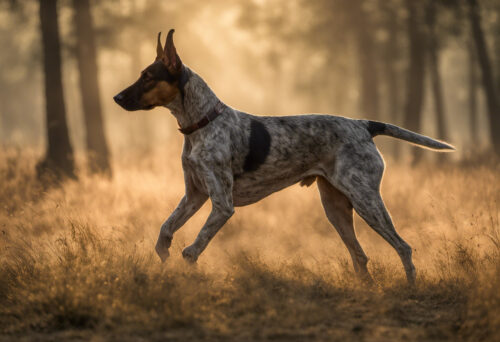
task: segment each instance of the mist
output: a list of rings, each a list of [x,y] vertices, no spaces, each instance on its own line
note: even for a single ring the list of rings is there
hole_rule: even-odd
[[[136,80],[142,70],[154,60],[156,33],[176,29],[176,46],[183,62],[203,77],[223,102],[237,109],[257,114],[276,115],[308,113],[322,113],[373,119],[406,126],[411,51],[408,33],[408,5],[402,1],[355,1],[348,5],[341,1],[215,1],[204,3],[186,0],[173,2],[155,1],[122,1],[90,2],[97,52],[97,70],[105,132],[112,155],[125,150],[149,150],[180,138],[176,130],[177,124],[167,109],[161,108],[146,112],[126,113],[112,101],[112,96]],[[424,36],[420,49],[424,51],[432,33],[436,37],[443,112],[444,138],[454,144],[458,151],[452,158],[458,159],[491,148],[489,122],[479,67],[467,15],[467,4],[459,1],[440,1],[430,10],[423,4],[416,6],[416,25]],[[0,54],[1,124],[0,142],[7,146],[31,146],[42,152],[46,142],[41,39],[37,1],[2,1],[0,9],[3,49]],[[76,52],[77,44],[74,23],[75,14],[70,1],[59,1],[58,6],[61,41],[64,99],[71,143],[77,151],[85,150],[85,136]],[[437,118],[428,54],[424,52],[423,79],[421,109],[416,127],[421,133],[436,137],[438,133]],[[499,30],[498,10],[500,3],[496,1],[481,1],[482,26],[488,46],[495,79],[499,79]],[[396,147],[388,139],[379,138],[383,153],[394,155]],[[428,22],[429,13],[434,13],[436,22],[431,33]]]

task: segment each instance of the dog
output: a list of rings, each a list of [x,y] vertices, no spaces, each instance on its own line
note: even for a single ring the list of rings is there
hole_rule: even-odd
[[[162,224],[155,249],[163,262],[169,257],[169,249],[174,233],[186,223],[209,198],[212,204],[210,215],[193,243],[181,252],[186,261],[195,262],[216,234],[234,213],[234,208],[255,203],[269,195],[299,182],[307,187],[316,181],[327,218],[336,229],[349,251],[355,271],[363,280],[372,281],[367,265],[368,259],[357,239],[353,224],[353,209],[396,250],[402,262],[409,283],[414,285],[416,274],[412,259],[412,248],[397,233],[380,194],[380,185],[384,170],[384,162],[373,141],[374,136],[386,135],[435,150],[454,150],[453,146],[387,123],[365,120],[358,120],[332,115],[256,116],[239,111],[223,104],[199,75],[183,64],[173,45],[173,29],[168,32],[165,47],[161,43],[161,32],[157,38],[157,55],[155,61],[143,70],[138,80],[115,96],[114,100],[127,111],[146,110],[159,106],[167,107],[175,117],[184,136],[182,158],[185,186],[185,195],[168,219]]]

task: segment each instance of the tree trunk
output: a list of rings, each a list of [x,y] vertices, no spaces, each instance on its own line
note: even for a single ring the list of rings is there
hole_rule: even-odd
[[[443,97],[442,81],[439,66],[439,47],[438,38],[436,32],[436,10],[434,1],[430,1],[426,13],[426,19],[428,30],[428,52],[429,72],[436,118],[437,130],[437,137],[442,140],[447,140],[445,114],[445,107]],[[439,161],[444,161],[446,154],[442,153],[438,155]]]
[[[361,101],[361,110],[363,115],[370,119],[379,119],[379,95],[378,91],[379,83],[378,81],[376,47],[374,42],[373,27],[369,16],[363,8],[362,0],[352,0],[352,8],[354,17],[357,24],[355,29],[357,49],[357,53],[361,85],[360,93]]]
[[[498,18],[495,21],[495,27],[493,32],[494,38],[494,53],[493,57],[494,61],[494,68],[496,72],[496,90],[500,92],[500,19],[499,21]],[[500,13],[500,3],[497,2],[494,6],[493,9],[497,14]]]
[[[38,176],[43,178],[48,175],[56,180],[60,180],[65,177],[75,178],[74,169],[74,161],[73,150],[70,141],[66,119],[61,70],[61,62],[59,33],[57,13],[57,0],[40,0],[40,6],[39,11],[41,24],[45,81],[46,117],[46,124],[48,141],[46,154],[43,160],[38,163],[37,168]]]
[[[407,21],[408,27],[409,53],[409,66],[407,80],[405,111],[405,127],[410,130],[419,132],[421,124],[421,115],[424,96],[425,53],[424,34],[420,28],[420,9],[418,4],[413,0],[406,0],[408,12],[408,17]],[[413,162],[418,162],[421,157],[421,150],[414,148],[414,158]]]
[[[489,118],[490,128],[490,133],[494,150],[497,155],[500,155],[500,108],[498,102],[494,78],[494,75],[483,32],[481,26],[481,18],[479,5],[476,0],[468,0],[469,8],[469,17],[471,25],[472,35],[475,43],[477,55],[482,76],[483,87],[485,92]]]
[[[399,77],[399,73],[396,66],[400,57],[400,51],[398,45],[398,30],[397,13],[391,5],[391,3],[385,3],[384,9],[386,13],[387,19],[386,26],[387,24],[388,38],[385,46],[384,65],[386,88],[387,109],[389,113],[389,121],[395,124],[399,124],[401,117],[401,103],[400,99],[401,95]],[[396,141],[393,145],[392,153],[395,159],[398,159],[400,155],[400,148],[401,144]]]
[[[478,77],[477,72],[477,60],[476,55],[474,50],[473,41],[468,42],[468,74],[469,80],[468,84],[469,88],[469,97],[468,95],[469,103],[469,120],[471,143],[472,147],[475,147],[479,144],[477,122],[477,81]]]
[[[73,0],[73,4],[75,15],[75,20],[77,43],[76,49],[79,72],[79,80],[86,132],[86,141],[88,164],[91,172],[97,172],[111,176],[111,169],[109,159],[109,152],[105,136],[100,99],[100,93],[98,80],[97,57],[94,33],[89,0]]]

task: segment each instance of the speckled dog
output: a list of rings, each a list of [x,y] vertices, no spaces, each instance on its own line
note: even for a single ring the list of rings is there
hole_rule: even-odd
[[[317,181],[322,203],[328,218],[348,248],[356,272],[364,279],[372,281],[367,268],[367,258],[356,237],[353,225],[353,209],[397,251],[403,263],[408,281],[414,284],[415,270],[412,260],[412,249],[397,233],[379,192],[379,188],[384,170],[384,162],[372,139],[375,135],[387,135],[436,150],[453,150],[452,146],[390,124],[364,120],[356,120],[330,115],[256,116],[238,111],[222,103],[207,85],[202,78],[182,63],[173,44],[173,30],[169,31],[164,50],[161,45],[159,33],[156,60],[142,72],[138,81],[114,97],[115,101],[126,110],[147,110],[159,106],[166,106],[176,118],[184,137],[182,160],[185,182],[185,194],[176,209],[161,227],[156,250],[163,262],[168,256],[173,234],[210,198],[212,205],[212,211],[193,244],[183,250],[182,255],[188,261],[195,262],[214,236],[234,213],[234,207],[252,204],[275,192],[297,183],[308,186]]]

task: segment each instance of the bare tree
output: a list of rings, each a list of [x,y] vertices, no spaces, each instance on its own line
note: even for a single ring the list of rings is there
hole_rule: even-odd
[[[496,72],[496,86],[497,91],[500,91],[500,20],[496,19],[495,24],[493,31],[494,43],[493,47],[494,51],[493,59],[494,59],[494,68]],[[497,15],[500,13],[500,2],[496,1],[492,4],[492,11]]]
[[[468,51],[468,84],[469,116],[469,128],[471,139],[472,145],[477,145],[479,142],[478,136],[477,119],[478,102],[477,99],[477,85],[478,81],[477,68],[477,59],[472,40],[469,40],[467,45]]]
[[[402,93],[401,88],[401,76],[397,66],[401,57],[401,53],[399,37],[400,27],[398,20],[397,5],[399,4],[394,1],[385,1],[381,3],[381,9],[384,14],[384,25],[387,32],[387,37],[384,46],[384,50],[382,63],[384,72],[384,76],[382,80],[385,81],[386,91],[385,90],[386,107],[389,114],[390,121],[398,124],[401,120],[402,103],[401,98]],[[401,144],[394,142],[392,152],[395,159],[399,158]]]
[[[95,38],[89,0],[73,0],[73,5],[74,11],[77,42],[77,58],[79,73],[79,79],[86,132],[86,142],[88,163],[91,172],[97,172],[111,175],[111,169],[109,159],[109,151],[106,140],[102,114],[98,77],[97,58]]]
[[[357,53],[361,82],[360,88],[361,100],[361,109],[364,115],[371,119],[379,119],[379,88],[377,64],[378,60],[376,53],[376,49],[374,33],[374,25],[371,17],[367,12],[364,5],[367,2],[363,0],[352,0],[352,15],[357,25],[354,26],[354,32],[356,36]]]
[[[481,21],[480,8],[477,0],[468,0],[469,10],[469,17],[473,39],[475,43],[477,56],[481,71],[483,87],[485,92],[490,126],[490,133],[494,150],[498,156],[500,153],[500,107],[498,101],[494,78],[493,70],[483,32],[481,25]]]
[[[405,111],[405,127],[414,131],[420,131],[422,106],[423,106],[424,91],[425,55],[425,40],[424,33],[420,26],[421,9],[418,2],[411,0],[406,0],[406,4],[408,15],[407,21],[408,27],[409,53],[409,66],[407,80]],[[414,149],[414,162],[418,161],[421,157],[421,153]]]
[[[57,179],[61,179],[68,176],[75,177],[74,170],[74,161],[73,150],[70,142],[67,125],[62,82],[60,46],[57,10],[57,0],[39,0],[39,11],[41,24],[43,52],[45,83],[46,117],[46,125],[48,141],[46,155],[37,165],[37,172],[39,177],[43,177],[49,174]]]
[[[447,140],[445,114],[445,107],[443,97],[443,92],[442,79],[439,67],[439,59],[440,49],[439,42],[436,30],[436,18],[437,12],[436,3],[433,1],[429,1],[426,10],[426,22],[428,30],[427,40],[428,42],[427,50],[428,54],[428,67],[431,84],[432,94],[436,118],[437,128],[438,139]],[[445,159],[445,154],[441,154],[437,157],[441,160]]]

